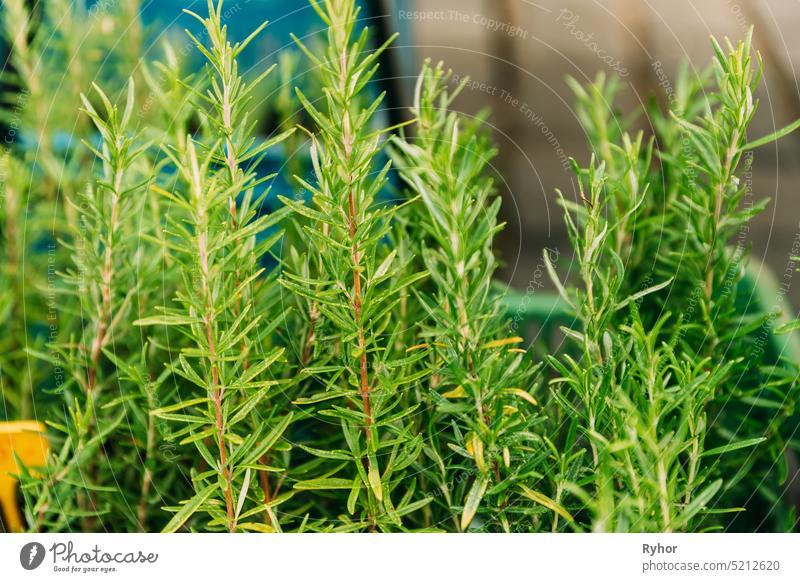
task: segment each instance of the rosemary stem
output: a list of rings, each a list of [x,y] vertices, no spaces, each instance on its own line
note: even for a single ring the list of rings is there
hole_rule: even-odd
[[[217,354],[214,338],[214,315],[210,290],[207,241],[208,231],[204,208],[200,207],[199,215],[203,229],[198,237],[198,251],[200,259],[200,268],[202,289],[205,300],[205,313],[203,317],[209,352],[209,362],[211,370],[211,393],[214,410],[217,446],[219,453],[220,468],[225,484],[225,499],[228,531],[233,532],[236,526],[234,514],[231,477],[227,463],[227,454],[225,440],[225,430],[222,407],[222,402],[224,389],[220,386]],[[197,191],[199,197],[203,192]]]
[[[148,418],[144,469],[142,477],[141,491],[137,515],[140,526],[140,531],[146,532],[146,526],[148,503],[148,499],[152,483],[152,472],[147,463],[152,459],[155,447],[155,437],[156,437],[154,417],[150,414]],[[149,409],[152,410],[156,408],[154,401],[153,394],[148,391],[147,396]]]

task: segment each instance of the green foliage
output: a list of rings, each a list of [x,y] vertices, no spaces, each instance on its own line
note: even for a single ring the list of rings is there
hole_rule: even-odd
[[[383,95],[374,95],[379,58],[392,40],[375,50],[353,0],[310,1],[326,29],[319,43],[301,41],[252,77],[239,69],[239,56],[265,25],[237,44],[228,38],[223,3],[209,0],[205,17],[186,11],[203,28],[187,42],[206,60],[202,71],[188,71],[186,51],[163,39],[156,60],[142,61],[138,2],[121,3],[90,14],[81,3],[52,0],[41,14],[29,12],[22,0],[3,0],[3,34],[13,50],[2,120],[19,130],[18,140],[0,153],[0,380],[3,418],[46,421],[52,450],[45,467],[22,467],[20,478],[27,528],[31,531],[593,531],[687,531],[791,527],[794,516],[781,500],[786,448],[795,446],[798,364],[770,359],[763,346],[778,316],[744,309],[739,291],[748,254],[741,235],[766,202],[752,200],[745,177],[753,149],[795,130],[797,122],[763,139],[747,140],[761,67],[749,44],[715,46],[715,66],[701,76],[680,72],[665,112],[650,107],[655,135],[637,132],[612,107],[620,83],[601,75],[586,87],[570,80],[594,155],[586,168],[574,163],[577,199],[560,198],[578,270],[563,281],[549,253],[544,259],[559,293],[575,318],[559,351],[524,345],[503,313],[493,241],[504,226],[490,165],[496,153],[483,115],[471,119],[454,110],[460,86],[443,67],[426,62],[418,80],[408,128],[380,126]],[[284,157],[295,184],[273,197],[269,158]],[[264,98],[275,132],[262,138]],[[66,147],[56,138],[65,130],[72,135]]]
[[[50,341],[45,352],[28,352],[33,356],[50,363],[63,374],[63,381],[56,388],[63,396],[68,422],[50,422],[61,434],[62,448],[48,468],[50,483],[30,481],[28,494],[32,497],[38,526],[71,527],[70,520],[80,519],[84,528],[91,527],[95,518],[113,510],[122,500],[113,495],[114,463],[104,462],[110,438],[119,449],[114,454],[123,457],[139,452],[124,441],[121,423],[127,413],[113,391],[129,364],[127,359],[142,356],[132,324],[136,306],[150,291],[147,277],[139,277],[154,267],[144,255],[140,255],[138,225],[123,218],[141,213],[151,168],[142,158],[147,148],[129,128],[134,105],[134,82],[130,80],[124,108],[120,111],[97,85],[93,90],[102,106],[99,113],[87,96],[82,96],[84,111],[99,132],[100,149],[85,145],[97,157],[96,181],[69,201],[77,218],[70,241],[62,244],[72,257],[72,264],[60,275],[64,286],[59,292],[65,304],[64,310],[74,316],[64,324],[70,325],[61,335],[64,341]],[[132,432],[146,432],[136,420],[126,426]],[[129,511],[126,520],[135,520]],[[82,482],[86,485],[76,488],[74,484]]]
[[[397,207],[376,199],[386,183],[389,162],[375,171],[385,129],[374,128],[373,117],[384,96],[368,101],[364,92],[377,69],[377,59],[384,46],[373,52],[367,51],[368,29],[355,32],[358,10],[352,0],[331,0],[322,6],[311,2],[328,29],[326,51],[319,57],[295,39],[320,73],[325,107],[318,108],[298,89],[298,98],[316,127],[311,133],[311,156],[316,184],[302,183],[312,196],[311,205],[285,198],[281,199],[300,218],[308,253],[285,271],[281,282],[287,290],[300,297],[309,330],[300,373],[325,390],[296,403],[314,407],[311,413],[341,426],[343,450],[303,447],[305,451],[326,461],[319,466],[324,475],[295,483],[295,489],[349,488],[346,512],[354,517],[340,517],[345,529],[387,530],[402,527],[402,516],[412,510],[413,477],[408,470],[421,452],[422,436],[412,432],[409,419],[417,407],[409,401],[408,388],[426,375],[426,370],[416,371],[412,367],[424,354],[405,357],[399,339],[407,322],[396,314],[407,289],[427,274],[409,271],[409,265],[381,241],[390,234]]]
[[[592,460],[583,476],[565,486],[592,511],[590,526],[594,530],[637,531],[762,528],[768,519],[780,530],[790,518],[771,492],[779,489],[786,474],[784,453],[796,404],[797,386],[789,369],[769,366],[764,344],[777,316],[754,304],[745,314],[750,298],[738,296],[747,260],[747,222],[764,208],[768,200],[755,200],[745,177],[752,162],[749,150],[787,134],[797,123],[762,139],[749,142],[746,130],[759,104],[753,96],[761,76],[761,63],[748,35],[743,42],[723,48],[714,40],[715,61],[710,73],[692,76],[684,66],[668,92],[668,111],[663,113],[653,104],[649,112],[658,135],[648,138],[628,133],[629,120],[623,120],[612,110],[619,83],[601,75],[585,88],[570,80],[578,98],[578,113],[599,161],[575,172],[581,185],[580,202],[563,200],[568,228],[579,264],[580,286],[562,293],[579,314],[580,328],[564,330],[577,346],[575,355],[550,358],[558,374],[550,384],[569,391],[554,394],[563,416],[570,419],[568,450],[588,444]],[[759,502],[752,493],[766,494]]]
[[[576,496],[591,512],[592,531],[671,531],[690,528],[691,521],[704,506],[694,499],[706,500],[720,487],[720,480],[705,486],[709,473],[699,464],[707,427],[706,406],[731,366],[727,363],[708,373],[708,359],[691,360],[675,348],[678,330],[667,326],[672,316],[665,312],[650,329],[645,329],[638,309],[649,295],[669,286],[669,280],[629,296],[620,296],[626,274],[607,215],[606,204],[612,204],[604,165],[593,162],[587,170],[576,169],[585,208],[578,223],[567,213],[567,223],[580,268],[581,286],[564,295],[577,310],[582,330],[565,329],[566,334],[577,346],[576,354],[550,360],[557,374],[550,382],[556,403],[567,426],[565,445],[581,449],[584,438],[590,450],[590,460],[576,480],[558,484]]]
[[[426,404],[432,413],[427,423],[426,455],[438,462],[423,473],[442,494],[439,504],[445,515],[461,513],[454,523],[457,530],[466,530],[477,514],[484,528],[509,531],[514,523],[522,523],[529,509],[520,500],[520,491],[513,483],[534,483],[545,452],[536,433],[537,415],[535,397],[531,394],[533,369],[525,350],[515,346],[524,339],[503,337],[504,319],[491,283],[497,263],[492,248],[494,235],[503,227],[496,222],[500,203],[486,169],[496,153],[479,120],[471,124],[458,114],[448,110],[463,84],[451,93],[446,89],[451,76],[439,65],[433,68],[426,64],[418,81],[413,112],[418,121],[416,139],[395,139],[401,174],[420,201],[409,221],[419,226],[414,249],[431,275],[432,285],[415,294],[425,313],[421,332],[433,378]]]
[[[283,470],[264,463],[291,419],[291,413],[252,417],[255,408],[266,404],[280,382],[278,375],[284,349],[271,345],[270,334],[278,322],[271,295],[275,277],[264,274],[257,262],[281,236],[280,231],[259,239],[280,218],[279,214],[256,216],[259,201],[253,191],[264,179],[244,165],[264,154],[272,144],[281,141],[283,134],[257,145],[248,108],[251,86],[238,75],[237,57],[266,23],[243,42],[231,46],[221,22],[221,7],[209,2],[207,19],[194,15],[207,30],[209,47],[192,37],[197,47],[207,58],[208,91],[192,91],[206,131],[200,139],[188,135],[183,147],[164,150],[179,177],[173,190],[156,189],[178,209],[167,221],[170,253],[183,277],[175,298],[179,307],[161,306],[151,315],[135,322],[140,326],[174,326],[189,340],[169,366],[172,372],[200,390],[198,396],[149,412],[177,426],[172,436],[181,445],[192,444],[209,468],[205,471],[193,471],[192,479],[195,495],[179,507],[164,531],[176,531],[196,512],[208,514],[208,529],[274,531],[272,507],[265,507],[265,491],[258,492],[256,477]],[[255,520],[259,512],[266,512],[266,519]],[[268,69],[254,84],[272,70]]]

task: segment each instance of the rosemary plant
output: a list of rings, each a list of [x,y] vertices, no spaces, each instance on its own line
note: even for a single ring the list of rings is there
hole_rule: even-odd
[[[720,446],[732,446],[762,438],[772,440],[761,448],[776,462],[781,463],[785,437],[767,431],[758,418],[764,415],[741,409],[735,402],[763,402],[779,395],[770,395],[770,377],[762,375],[757,363],[763,352],[758,337],[771,327],[776,314],[766,312],[743,318],[737,308],[737,286],[742,278],[749,248],[741,241],[749,220],[766,208],[768,198],[755,199],[745,178],[752,160],[751,151],[775,140],[800,126],[799,120],[771,135],[755,140],[748,139],[747,129],[758,107],[758,100],[753,97],[762,75],[761,58],[751,49],[752,29],[736,47],[727,41],[725,50],[715,41],[713,109],[696,120],[675,116],[686,140],[694,174],[683,177],[676,211],[678,223],[694,234],[686,244],[686,260],[681,263],[680,272],[684,283],[676,290],[697,303],[687,319],[697,323],[697,327],[688,331],[686,343],[692,342],[691,353],[710,356],[717,366],[726,361],[737,363],[726,380],[727,390],[718,392],[712,409],[717,420],[714,441]],[[726,482],[726,488],[735,487],[739,480],[746,477],[757,460],[757,455],[741,455],[721,470],[722,474],[735,474]],[[784,405],[793,401],[790,394],[780,394],[781,404],[777,409],[780,416]],[[757,491],[758,486],[750,482],[747,487]],[[678,273],[674,262],[669,265]],[[694,445],[694,456],[700,453]],[[736,247],[729,246],[736,238]]]
[[[340,425],[345,449],[302,447],[311,455],[334,461],[317,477],[294,484],[297,490],[349,489],[346,510],[353,518],[341,515],[343,529],[386,530],[401,527],[401,517],[421,505],[412,501],[414,478],[405,471],[421,453],[422,437],[411,433],[409,419],[417,407],[405,405],[404,389],[428,373],[424,370],[407,373],[409,366],[423,355],[397,357],[395,337],[404,331],[405,322],[394,315],[405,288],[427,275],[420,271],[398,277],[408,269],[382,241],[391,231],[396,206],[377,201],[391,164],[386,163],[373,175],[386,129],[373,127],[372,120],[384,96],[365,103],[365,89],[377,70],[377,58],[386,45],[373,52],[368,51],[369,30],[355,31],[359,12],[352,0],[326,0],[323,6],[312,0],[312,5],[328,29],[325,53],[318,57],[298,39],[294,39],[320,72],[325,97],[323,110],[312,103],[298,90],[298,97],[316,126],[311,135],[311,155],[317,184],[302,183],[312,195],[312,205],[289,199],[282,199],[296,214],[310,222],[303,227],[308,244],[305,272],[287,270],[282,281],[287,290],[308,300],[308,341],[314,341],[313,354],[316,361],[306,362],[301,374],[311,377],[326,390],[296,402],[307,406],[330,400],[343,402],[319,409],[319,416]]]
[[[238,65],[243,51],[265,30],[266,22],[239,43],[229,38],[222,1],[208,0],[206,16],[186,11],[202,28],[187,41],[206,59],[203,71],[189,72],[186,50],[164,39],[158,62],[142,61],[143,33],[137,1],[90,10],[81,2],[51,0],[43,11],[29,11],[23,0],[2,0],[2,33],[12,53],[0,118],[17,132],[0,152],[0,417],[46,420],[52,451],[44,467],[22,467],[19,477],[29,531],[607,531],[692,531],[722,529],[790,529],[796,516],[781,500],[796,423],[798,364],[767,353],[765,339],[782,319],[767,306],[746,307],[747,222],[768,203],[752,197],[747,178],[753,150],[798,128],[800,121],[761,139],[748,139],[762,65],[748,35],[739,45],[713,43],[714,65],[699,76],[681,68],[665,108],[651,102],[652,136],[612,109],[621,84],[601,74],[585,87],[570,79],[594,156],[586,169],[574,163],[577,198],[560,196],[578,274],[562,280],[548,253],[544,259],[559,293],[574,315],[564,346],[535,364],[531,347],[509,330],[496,277],[499,198],[492,177],[493,148],[483,114],[470,119],[452,109],[461,89],[442,65],[425,64],[416,86],[410,130],[381,126],[383,96],[374,92],[380,56],[393,39],[374,49],[354,0],[310,0],[323,26],[323,42],[280,54],[277,82],[270,66],[250,76]],[[286,183],[264,169],[275,152],[283,153],[296,185],[272,197],[270,188]],[[274,115],[272,136],[260,137],[260,99]]]
[[[727,527],[734,522],[717,504],[720,493],[738,505],[759,486],[743,482],[758,460],[751,447],[769,447],[773,461],[780,457],[784,441],[759,414],[742,410],[740,402],[773,402],[778,385],[793,392],[794,388],[765,372],[760,338],[776,316],[765,312],[742,316],[737,294],[748,250],[744,244],[731,248],[729,242],[746,231],[746,223],[766,206],[767,200],[751,201],[741,165],[747,153],[797,128],[798,122],[760,140],[747,141],[747,128],[758,105],[753,96],[760,77],[760,59],[754,67],[750,33],[744,41],[725,50],[715,41],[713,88],[707,74],[691,77],[684,67],[671,94],[667,116],[652,108],[659,144],[629,135],[626,125],[611,109],[618,85],[601,77],[585,89],[571,81],[578,98],[578,113],[601,163],[577,174],[591,194],[578,203],[561,201],[576,218],[567,221],[578,258],[583,290],[576,298],[564,293],[580,315],[581,329],[566,332],[583,346],[583,359],[554,364],[560,373],[555,385],[569,386],[580,402],[557,396],[564,411],[583,418],[576,430],[586,432],[596,493],[594,528],[646,530],[654,525],[653,516],[661,515],[660,529],[696,529],[700,527]],[[643,423],[631,426],[619,423],[620,410],[630,420]],[[796,401],[789,394],[778,410]],[[650,374],[636,378],[636,369],[650,370]],[[761,463],[760,478],[771,471]],[[646,484],[651,489],[630,495]],[[624,371],[625,384],[614,369]],[[646,388],[647,401],[641,401],[641,391]]]
[[[669,333],[670,313],[663,314],[651,329],[645,330],[637,308],[643,299],[670,284],[669,280],[629,296],[620,294],[626,271],[618,252],[613,229],[621,224],[608,221],[606,205],[615,203],[606,177],[604,164],[593,161],[587,170],[576,169],[583,207],[561,203],[576,214],[574,219],[569,210],[564,214],[580,268],[581,286],[569,292],[561,286],[564,299],[574,307],[581,323],[581,330],[565,329],[567,336],[578,345],[579,360],[569,355],[549,360],[558,374],[551,381],[555,403],[564,410],[561,417],[567,426],[564,447],[581,449],[584,438],[591,453],[586,472],[573,482],[559,483],[561,488],[573,494],[592,512],[591,528],[595,531],[671,531],[691,527],[693,520],[721,485],[719,479],[705,486],[707,473],[698,466],[684,463],[687,441],[697,437],[691,427],[705,431],[705,407],[729,368],[723,365],[712,372],[705,371],[709,360],[693,362],[674,352],[675,337]],[[630,314],[621,320],[619,312]]]
[[[481,122],[469,123],[449,109],[464,83],[451,93],[446,89],[451,76],[439,63],[435,68],[426,63],[419,78],[413,110],[419,132],[414,140],[395,139],[402,176],[422,202],[414,221],[420,226],[417,251],[431,275],[432,288],[416,295],[428,317],[422,336],[427,342],[417,347],[431,349],[431,388],[428,399],[437,412],[428,427],[426,454],[436,464],[429,473],[447,513],[461,513],[453,522],[457,530],[466,530],[480,510],[482,528],[510,531],[513,523],[521,523],[529,509],[520,502],[520,496],[542,497],[525,485],[536,478],[545,452],[534,428],[537,422],[536,400],[531,393],[534,370],[526,351],[518,346],[522,337],[503,337],[503,318],[491,282],[497,264],[492,247],[494,236],[503,226],[496,221],[500,203],[486,169],[496,153],[481,126]]]
[[[131,131],[130,125],[134,104],[134,83],[130,81],[124,110],[117,109],[99,87],[95,86],[95,93],[102,105],[102,116],[87,97],[83,96],[84,110],[99,132],[101,143],[100,150],[86,144],[97,158],[101,168],[95,185],[88,185],[84,194],[73,201],[79,221],[73,233],[73,241],[67,247],[74,258],[74,266],[63,274],[75,313],[74,323],[79,323],[71,332],[69,341],[50,343],[49,352],[34,354],[63,370],[66,377],[59,389],[64,392],[69,421],[53,425],[64,433],[62,449],[49,468],[45,483],[33,482],[36,527],[63,528],[75,517],[86,519],[83,528],[91,528],[94,518],[108,511],[98,500],[107,493],[116,493],[118,488],[107,485],[113,482],[113,464],[106,459],[105,441],[123,421],[126,412],[117,405],[112,416],[97,413],[99,407],[112,408],[114,400],[103,394],[113,388],[117,378],[116,369],[106,366],[108,351],[116,362],[125,356],[126,337],[131,334],[132,308],[138,289],[135,276],[136,231],[132,222],[123,220],[141,209],[143,198],[140,194],[147,179],[147,166],[141,167],[139,160],[146,148]]]
[[[291,421],[291,413],[277,416],[275,411],[251,423],[253,413],[279,383],[275,366],[282,358],[283,348],[270,346],[270,334],[279,321],[261,298],[269,293],[274,278],[259,279],[265,270],[257,264],[281,236],[280,231],[258,239],[280,219],[280,214],[256,216],[259,200],[253,193],[268,177],[258,179],[253,167],[268,148],[283,138],[283,134],[256,145],[247,105],[251,86],[238,75],[237,57],[265,26],[265,22],[243,42],[231,45],[221,21],[222,3],[209,2],[207,19],[193,14],[207,30],[208,46],[192,36],[197,48],[207,57],[208,92],[196,92],[196,109],[202,111],[207,134],[203,143],[188,135],[182,148],[165,149],[165,153],[180,175],[180,183],[173,193],[157,186],[157,190],[179,209],[169,220],[171,255],[182,271],[183,283],[177,294],[178,308],[162,306],[159,314],[138,320],[138,326],[178,326],[190,340],[169,370],[203,391],[199,396],[156,409],[150,413],[182,426],[171,435],[183,445],[193,444],[210,469],[192,474],[195,496],[172,509],[176,512],[164,531],[176,531],[197,511],[207,514],[210,529],[272,531],[279,529],[267,480],[260,480],[264,491],[257,495],[254,476],[282,470],[262,463]],[[254,516],[266,513],[266,522]],[[272,71],[268,68],[254,83]]]
[[[25,300],[25,290],[38,285],[44,286],[43,277],[36,275],[38,271],[22,269],[24,262],[32,247],[27,230],[31,222],[38,226],[42,224],[39,216],[33,214],[28,221],[24,220],[26,204],[37,207],[35,196],[26,192],[31,179],[29,167],[13,153],[6,151],[0,157],[0,187],[4,191],[0,208],[0,219],[2,226],[3,267],[0,271],[0,319],[4,331],[0,359],[0,377],[4,398],[2,416],[6,418],[28,418],[32,414],[36,387],[42,380],[43,376],[37,369],[26,365],[28,359],[24,349],[24,340],[26,333],[23,315],[25,311],[38,320],[46,311],[46,303],[43,297],[36,295]]]

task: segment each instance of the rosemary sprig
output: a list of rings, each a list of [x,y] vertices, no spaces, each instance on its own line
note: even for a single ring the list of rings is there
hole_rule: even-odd
[[[260,26],[245,42],[229,45],[221,19],[222,3],[209,2],[207,19],[194,15],[207,29],[210,47],[192,37],[197,47],[208,59],[208,94],[195,93],[197,109],[210,105],[204,117],[210,132],[205,143],[187,135],[184,148],[164,150],[182,179],[177,192],[155,189],[181,210],[177,217],[170,217],[170,226],[177,238],[169,244],[183,274],[183,284],[176,297],[182,308],[160,307],[161,314],[141,319],[136,324],[151,326],[179,326],[190,340],[171,371],[206,391],[203,396],[151,411],[162,419],[186,425],[172,437],[183,436],[182,444],[193,443],[212,469],[194,479],[195,495],[176,511],[165,531],[178,530],[197,510],[208,514],[211,529],[273,531],[279,527],[270,508],[263,505],[264,494],[257,496],[249,489],[254,474],[278,470],[261,462],[291,422],[291,412],[272,419],[274,426],[250,422],[253,409],[264,403],[279,381],[276,369],[283,357],[283,348],[270,346],[270,334],[279,320],[253,289],[269,292],[271,279],[258,281],[265,271],[257,263],[281,237],[280,230],[262,238],[281,218],[281,213],[256,216],[260,200],[253,192],[264,180],[242,165],[249,162],[255,167],[259,158],[285,135],[258,144],[253,136],[254,127],[247,104],[252,86],[238,76],[237,56],[266,24]],[[260,510],[268,515],[266,524],[246,519]],[[256,508],[249,508],[248,497],[260,499]],[[215,454],[206,445],[206,438],[214,441]],[[269,73],[269,68],[254,84]],[[222,508],[214,500],[221,499]]]
[[[401,175],[421,202],[414,218],[425,237],[417,236],[417,251],[431,275],[432,289],[417,296],[427,315],[423,333],[435,355],[429,360],[438,391],[430,390],[430,402],[439,412],[428,437],[435,448],[445,445],[474,464],[470,467],[448,459],[444,474],[431,473],[448,504],[450,513],[461,508],[455,527],[465,531],[480,511],[485,527],[497,522],[502,530],[510,531],[512,519],[505,511],[509,505],[522,514],[520,491],[508,483],[526,483],[533,477],[542,458],[526,439],[537,423],[536,400],[532,394],[534,366],[519,345],[523,338],[504,336],[503,317],[491,283],[497,263],[492,248],[495,234],[503,228],[497,221],[500,200],[486,171],[495,152],[479,122],[470,123],[449,108],[464,83],[451,92],[446,89],[451,76],[439,63],[435,68],[426,62],[418,81],[412,114],[418,119],[416,139],[395,139]],[[445,437],[438,433],[450,425],[452,432]],[[468,481],[469,489],[456,486],[459,481]],[[459,478],[465,472],[473,477],[466,479]]]
[[[670,96],[668,116],[651,109],[660,144],[642,148],[642,137],[631,138],[612,108],[616,85],[601,78],[585,89],[572,82],[591,144],[603,163],[578,171],[582,203],[565,202],[568,229],[578,258],[582,292],[563,292],[580,316],[580,328],[566,331],[581,347],[581,359],[550,358],[559,374],[555,385],[569,387],[573,398],[558,395],[564,417],[580,418],[566,434],[585,432],[591,455],[595,503],[581,486],[568,488],[594,510],[594,529],[687,530],[727,523],[724,511],[706,515],[704,507],[746,498],[754,491],[746,476],[759,457],[750,448],[783,450],[774,422],[740,409],[741,397],[750,402],[770,402],[778,386],[787,387],[780,372],[760,367],[764,352],[757,339],[768,330],[775,315],[764,312],[743,316],[736,297],[748,251],[740,239],[748,221],[764,208],[768,200],[744,201],[750,194],[743,176],[749,166],[748,152],[797,128],[797,122],[764,138],[749,143],[746,133],[758,105],[753,96],[760,78],[760,61],[748,35],[744,41],[725,50],[715,41],[714,75],[690,76],[684,67]],[[796,401],[788,389],[785,402]],[[740,243],[734,248],[728,246],[736,236]],[[576,438],[569,447],[583,447]]]
[[[382,242],[391,230],[396,207],[376,199],[385,183],[390,163],[374,171],[386,129],[373,128],[373,117],[384,96],[365,103],[365,89],[377,70],[377,58],[388,43],[374,52],[367,49],[369,34],[366,28],[355,34],[359,11],[352,0],[326,0],[323,5],[311,3],[327,27],[327,43],[321,56],[316,55],[296,37],[295,41],[319,71],[325,97],[323,110],[314,104],[298,89],[298,98],[317,127],[311,134],[311,153],[316,183],[301,182],[313,196],[311,206],[282,197],[285,204],[309,222],[303,229],[308,248],[310,277],[300,272],[286,271],[281,283],[290,291],[311,301],[309,338],[331,336],[323,346],[322,366],[307,365],[302,374],[316,377],[328,390],[304,400],[306,404],[328,399],[344,399],[347,405],[321,409],[320,414],[341,424],[346,451],[306,449],[315,456],[346,461],[320,477],[294,484],[298,490],[349,488],[348,513],[357,515],[357,521],[344,527],[375,530],[400,527],[400,516],[410,510],[409,500],[395,508],[391,497],[397,487],[411,487],[401,477],[420,452],[422,438],[410,432],[408,420],[415,407],[401,408],[404,387],[420,378],[420,373],[402,374],[409,361],[392,359],[395,335],[403,329],[404,321],[395,321],[393,312],[406,288],[427,275],[423,272],[397,277],[407,269]],[[347,477],[332,477],[349,466]]]
[[[95,86],[95,94],[102,104],[102,116],[86,96],[82,96],[84,110],[96,127],[102,144],[99,149],[86,145],[96,156],[101,167],[95,185],[88,185],[84,196],[69,202],[76,207],[79,222],[68,247],[75,265],[64,273],[63,278],[69,289],[77,312],[82,316],[76,329],[72,330],[74,340],[62,343],[52,342],[47,353],[32,354],[65,370],[71,379],[60,389],[67,390],[66,408],[73,424],[58,426],[64,434],[63,449],[47,468],[50,486],[39,487],[36,504],[38,509],[33,520],[37,529],[43,526],[48,512],[59,512],[58,519],[68,521],[74,517],[82,518],[84,529],[91,529],[95,518],[108,509],[101,506],[98,497],[117,488],[106,489],[108,475],[96,456],[122,419],[118,409],[113,416],[98,413],[98,408],[110,402],[103,393],[115,381],[115,373],[105,374],[105,351],[125,353],[126,337],[130,334],[132,305],[138,288],[133,268],[135,250],[133,225],[122,217],[131,217],[142,204],[141,193],[147,180],[138,164],[147,147],[129,127],[134,106],[134,84],[130,80],[124,110],[114,105],[100,88]],[[77,498],[77,512],[51,506],[63,497],[70,504]],[[75,475],[82,475],[83,487],[68,484],[78,482]]]

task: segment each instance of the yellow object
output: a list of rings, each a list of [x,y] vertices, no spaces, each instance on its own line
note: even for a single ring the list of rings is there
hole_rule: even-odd
[[[525,400],[535,407],[539,404],[532,395],[526,391],[520,388],[508,388],[503,391],[507,394],[516,396]]]
[[[463,386],[460,385],[453,390],[443,393],[442,396],[446,398],[465,398],[469,396]]]
[[[482,346],[484,350],[485,349],[500,347],[512,344],[520,343],[525,340],[521,337],[516,336],[513,337],[491,341]]]
[[[18,532],[23,531],[22,519],[16,503],[15,489],[17,480],[15,476],[22,471],[18,461],[27,468],[41,467],[45,465],[49,447],[43,423],[35,421],[14,421],[10,422],[0,422],[0,508],[3,514],[6,531]]]

